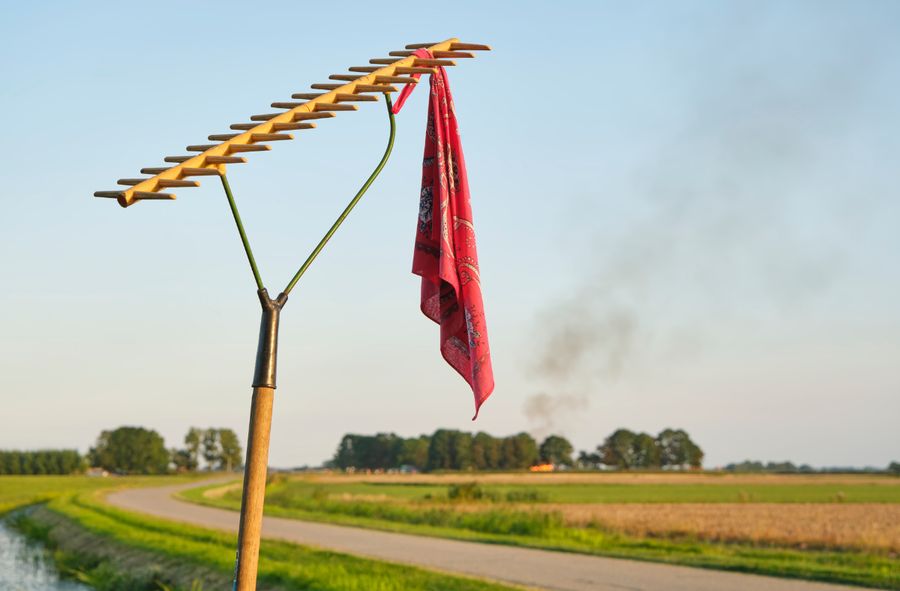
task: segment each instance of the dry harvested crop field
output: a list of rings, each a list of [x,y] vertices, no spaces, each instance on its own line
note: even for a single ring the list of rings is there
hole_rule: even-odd
[[[545,505],[541,509],[561,512],[568,526],[583,527],[593,524],[604,529],[640,536],[663,537],[690,536],[705,540],[731,542],[738,541],[804,548],[845,548],[883,550],[900,554],[900,505],[875,503],[864,504],[786,503],[713,503],[707,504],[685,503],[622,504],[612,503],[588,505]]]
[[[431,506],[453,506],[457,512],[477,512],[488,508],[484,501],[441,503],[441,492],[432,488],[472,482],[503,493],[521,489],[536,491],[535,502],[506,504],[510,510],[552,512],[561,515],[567,527],[592,527],[631,535],[669,538],[683,536],[718,542],[746,542],[803,548],[864,549],[900,553],[900,479],[874,475],[797,475],[621,473],[598,473],[502,474],[414,474],[325,474],[301,477],[297,481],[334,488],[331,498],[344,502],[375,502],[419,504],[422,498],[431,495]],[[422,493],[411,497],[395,489],[396,485]],[[706,497],[706,502],[693,502],[697,496]]]

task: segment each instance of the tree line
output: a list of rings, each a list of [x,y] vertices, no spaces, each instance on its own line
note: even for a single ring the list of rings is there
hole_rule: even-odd
[[[239,439],[233,430],[225,428],[202,428],[191,427],[185,437],[183,448],[166,449],[163,437],[154,430],[141,427],[124,426],[113,430],[103,430],[85,457],[76,450],[0,451],[0,475],[64,475],[84,472],[88,467],[101,468],[112,473],[125,475],[136,474],[163,474],[173,472],[188,472],[202,469],[231,471],[242,466],[243,452]]]
[[[10,450],[12,451],[0,451],[0,475],[63,475],[83,472],[86,466],[85,460],[77,450],[48,450],[26,451]]]
[[[620,469],[651,469],[674,468],[678,469],[691,468],[697,469],[701,467],[704,453],[683,429],[666,428],[655,437],[645,433],[636,433],[626,429],[618,429],[610,435],[592,452],[580,452],[579,461],[582,465],[598,467],[603,465]]]
[[[573,457],[574,448],[568,440],[558,435],[550,435],[539,444],[532,436],[524,432],[505,437],[496,437],[484,432],[473,433],[456,430],[440,429],[431,434],[406,439],[393,433],[380,433],[373,435],[349,434],[344,435],[329,465],[343,470],[386,470],[412,468],[421,471],[456,470],[509,470],[526,469],[539,464],[595,469],[605,466],[621,469],[648,469],[670,467],[701,467],[703,453],[684,430],[665,429],[656,438],[642,432],[638,434],[621,428],[608,437],[592,452],[581,451],[576,461]]]
[[[110,431],[102,431],[94,447],[90,449],[88,456],[91,465],[118,474],[164,474],[172,471],[185,472],[198,470],[203,459],[207,470],[232,470],[242,465],[242,449],[237,436],[232,429],[218,428],[200,429],[192,426],[184,438],[185,448],[166,449],[162,436],[153,429],[126,426]]]

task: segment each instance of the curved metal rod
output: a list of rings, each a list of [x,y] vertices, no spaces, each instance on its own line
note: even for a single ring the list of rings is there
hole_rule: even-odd
[[[289,294],[299,280],[319,254],[380,173],[384,167],[392,151],[396,132],[396,126],[391,97],[389,93],[384,93],[390,125],[390,132],[387,146],[384,155],[370,176],[307,258],[283,291],[285,295]]]
[[[239,213],[229,184],[224,172],[220,177],[232,213],[248,260],[258,289],[263,290],[264,286],[254,256]]]

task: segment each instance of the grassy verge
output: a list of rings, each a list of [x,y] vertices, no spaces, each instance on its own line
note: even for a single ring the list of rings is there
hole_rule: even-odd
[[[136,589],[190,588],[200,583],[209,588],[220,588],[223,580],[231,581],[236,535],[141,516],[109,507],[88,494],[58,496],[47,504],[45,513],[36,515],[37,529],[50,526],[47,535],[56,541],[63,562],[71,568],[102,580],[105,572],[117,564],[139,564],[148,573],[140,577],[141,585],[151,581],[156,587],[132,587]],[[259,569],[259,589],[314,589],[324,591],[385,591],[441,589],[451,591],[509,591],[512,587],[405,566],[372,560],[280,542],[263,541]],[[74,529],[86,532],[86,537],[73,536]],[[132,589],[119,585],[105,588]]]
[[[805,550],[736,543],[710,543],[686,536],[665,538],[634,537],[604,530],[599,527],[567,527],[551,513],[538,514],[499,508],[473,513],[458,512],[450,508],[421,507],[375,501],[336,501],[323,494],[296,495],[285,482],[276,482],[268,489],[266,511],[268,515],[432,536],[557,550],[796,578],[845,583],[890,589],[900,589],[900,567],[896,558],[884,553],[853,551]],[[181,496],[193,502],[235,510],[239,509],[239,491],[211,497],[203,496],[206,490],[222,485],[186,490]]]

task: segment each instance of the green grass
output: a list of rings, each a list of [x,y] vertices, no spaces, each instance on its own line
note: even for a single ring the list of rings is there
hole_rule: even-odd
[[[185,481],[185,477],[110,478],[106,479],[79,477],[0,477],[0,506],[6,511],[35,503],[46,503],[46,510],[69,523],[68,539],[77,538],[71,531],[81,531],[92,536],[90,543],[74,551],[61,544],[55,555],[65,570],[101,590],[149,589],[165,591],[166,571],[173,563],[196,568],[198,572],[212,572],[229,580],[233,569],[236,535],[143,516],[110,507],[97,498],[96,493],[113,487],[161,485]],[[259,568],[260,586],[273,586],[281,589],[329,591],[421,591],[437,589],[452,591],[511,591],[514,587],[312,548],[287,543],[263,540]],[[117,548],[134,561],[134,552],[140,552],[150,562],[158,561],[167,566],[158,568],[148,575],[134,576],[108,555],[116,556]],[[44,542],[52,541],[53,529],[25,515],[18,524],[23,533]]]
[[[461,577],[447,575],[413,567],[398,565],[285,543],[263,540],[259,568],[259,584],[269,584],[291,589],[314,589],[324,591],[359,591],[366,590],[385,591],[443,589],[450,591],[509,591],[512,587]],[[141,549],[229,574],[233,566],[236,535],[140,516],[112,508],[85,495],[70,495],[56,498],[48,505],[49,509],[77,522],[79,526],[123,546]]]
[[[812,484],[654,484],[560,484],[556,483],[519,485],[478,484],[487,494],[506,500],[508,495],[527,491],[539,492],[539,502],[563,503],[723,503],[746,502],[773,503],[820,503],[841,502],[864,503],[900,503],[900,479],[885,477],[885,484],[836,484],[832,483]],[[327,492],[333,495],[383,495],[401,500],[425,500],[429,498],[446,498],[448,488],[446,484],[410,484],[347,482],[349,483],[327,483]],[[322,485],[307,480],[293,480],[288,484],[298,495],[307,495]]]
[[[0,476],[0,516],[19,507],[32,504],[46,502],[64,494],[99,490],[127,486],[148,486],[169,484],[186,481],[189,477],[119,477],[99,478],[74,475],[72,476]]]
[[[266,511],[269,515],[439,537],[549,549],[788,577],[854,584],[900,590],[900,563],[889,555],[858,551],[803,550],[736,543],[727,544],[707,542],[684,536],[677,538],[642,538],[606,531],[598,527],[565,527],[555,515],[537,515],[497,505],[477,514],[458,512],[446,507],[429,507],[427,502],[397,503],[355,500],[337,500],[331,495],[349,492],[348,487],[360,494],[372,494],[354,483],[321,486],[295,481],[275,481],[268,489]],[[194,502],[235,510],[239,509],[239,491],[232,491],[219,498],[205,498],[202,492],[215,486],[183,491],[183,497]],[[446,500],[447,486],[439,487],[441,496]],[[438,491],[423,493],[436,495]],[[419,497],[405,497],[414,501]]]

